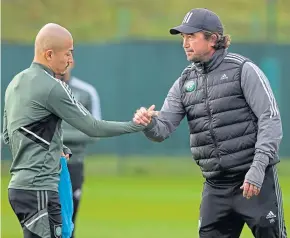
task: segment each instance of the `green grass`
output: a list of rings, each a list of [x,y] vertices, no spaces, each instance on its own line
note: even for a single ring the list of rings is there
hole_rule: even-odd
[[[86,179],[83,191],[83,198],[77,223],[77,238],[184,238],[198,238],[197,232],[198,220],[198,211],[201,198],[201,192],[203,180],[197,167],[189,158],[147,158],[137,157],[123,158],[103,156],[86,160]],[[2,163],[2,197],[1,202],[2,211],[1,215],[2,221],[2,238],[12,238],[21,237],[21,230],[7,200],[7,185],[9,178],[7,171],[7,163]],[[280,180],[283,191],[285,217],[289,230],[290,212],[290,201],[289,178],[290,160],[284,160],[279,167]],[[245,228],[241,237],[246,238],[252,237],[249,229]]]
[[[104,42],[118,40],[123,37],[129,39],[133,38],[150,39],[178,39],[169,35],[168,30],[171,27],[181,23],[184,16],[190,8],[204,7],[215,11],[221,18],[226,28],[226,32],[232,35],[234,42],[253,41],[260,42],[269,40],[267,34],[267,19],[276,19],[277,32],[271,27],[270,31],[270,36],[277,42],[289,43],[290,39],[290,1],[286,0],[276,0],[277,4],[277,11],[271,11],[271,18],[267,12],[267,0],[225,0],[221,1],[211,0],[204,1],[192,0],[182,0],[178,1],[174,0],[98,0],[48,0],[50,1],[40,0],[7,0],[2,2],[2,39],[17,42],[21,42],[32,43],[37,32],[43,25],[49,22],[55,22],[65,26],[73,33],[76,42]]]

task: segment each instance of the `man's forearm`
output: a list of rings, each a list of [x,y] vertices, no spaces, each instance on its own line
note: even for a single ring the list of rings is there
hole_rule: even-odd
[[[136,125],[132,122],[125,122],[105,121],[101,121],[95,120],[92,124],[92,126],[80,126],[79,128],[75,127],[78,129],[89,136],[94,137],[109,137],[118,136],[124,134],[138,132],[144,130],[145,127],[141,125]]]
[[[254,185],[259,188],[261,188],[264,180],[265,172],[266,169],[269,164],[269,159],[268,155],[261,153],[256,153],[254,157],[254,158],[253,162],[249,171],[246,175],[245,180],[250,183]]]
[[[261,70],[257,66],[250,62],[248,62],[244,65],[241,77],[241,87],[242,87],[245,99],[256,116],[258,120],[257,142],[255,146],[256,150],[256,156],[260,153],[264,154],[268,156],[270,160],[275,159],[278,155],[279,146],[283,135],[282,130],[282,126],[281,119],[277,104],[269,82],[267,78]]]
[[[152,141],[161,142],[168,138],[172,132],[176,129],[184,117],[186,113],[184,109],[183,104],[181,98],[181,92],[179,79],[175,81],[168,94],[160,111],[158,111],[158,116],[153,117],[150,125],[144,130],[144,134],[145,134],[147,138],[151,139]]]
[[[161,142],[168,138],[171,132],[169,129],[171,124],[165,121],[158,120],[158,118],[157,117],[153,117],[151,122],[145,130],[143,131],[146,137],[153,141],[157,142]]]
[[[92,142],[96,140],[96,138],[92,137],[89,136],[73,128],[71,129],[65,129],[63,135],[63,140],[64,144],[69,143],[88,143]]]

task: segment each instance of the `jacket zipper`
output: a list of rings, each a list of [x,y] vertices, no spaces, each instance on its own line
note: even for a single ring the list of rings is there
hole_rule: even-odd
[[[208,95],[208,87],[207,82],[208,84],[208,79],[207,75],[202,74],[203,81],[205,82],[205,98],[206,108],[208,113],[209,119],[209,128],[210,132],[215,148],[216,152],[217,150],[217,155],[219,159],[220,157],[220,155],[219,155],[217,142],[213,128],[212,122],[213,120],[212,115],[210,109]]]

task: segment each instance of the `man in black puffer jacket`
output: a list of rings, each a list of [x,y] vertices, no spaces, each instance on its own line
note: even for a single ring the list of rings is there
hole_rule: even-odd
[[[190,133],[190,142],[193,158],[200,167],[205,180],[200,211],[200,220],[199,235],[203,238],[236,238],[240,236],[244,223],[248,225],[256,238],[287,238],[283,213],[281,189],[278,180],[276,165],[279,161],[278,152],[280,142],[282,138],[282,128],[280,114],[268,80],[262,71],[250,60],[240,55],[227,52],[230,42],[230,36],[224,35],[222,23],[216,14],[206,9],[194,9],[186,14],[181,25],[170,29],[171,35],[180,34],[183,39],[183,45],[188,60],[192,62],[182,73],[170,90],[162,108],[159,112],[154,111],[154,106],[137,110],[134,117],[134,122],[150,126],[143,132],[149,139],[160,142],[166,139],[176,128],[184,117],[187,117]]]

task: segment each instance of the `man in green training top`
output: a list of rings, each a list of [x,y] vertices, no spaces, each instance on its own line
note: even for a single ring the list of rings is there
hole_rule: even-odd
[[[58,187],[60,168],[60,154],[70,154],[69,150],[63,146],[61,124],[62,120],[91,137],[110,137],[143,130],[144,126],[136,125],[132,122],[113,122],[96,120],[83,105],[76,100],[67,84],[56,78],[60,75],[64,75],[68,67],[73,61],[73,39],[69,31],[59,25],[50,23],[44,26],[39,32],[35,40],[35,56],[31,66],[15,76],[6,89],[3,124],[4,143],[9,144],[13,159],[10,171],[12,177],[9,184],[9,199],[11,206],[23,229],[24,238],[40,238],[61,237],[61,210],[58,193]]]
[[[84,160],[86,152],[86,148],[89,143],[96,142],[97,138],[90,137],[68,124],[67,122],[63,121],[62,125],[63,129],[63,143],[71,149],[73,155],[68,162],[68,167],[71,179],[73,195],[73,203],[74,207],[73,218],[74,228],[72,238],[73,238],[75,233],[76,227],[76,216],[77,216],[82,195],[82,189],[84,180]],[[96,89],[90,84],[75,77],[71,75],[71,70],[73,69],[74,63],[73,63],[70,68],[62,78],[62,80],[68,84],[72,91],[75,97],[92,115],[96,120],[101,120],[101,109],[99,96]]]

